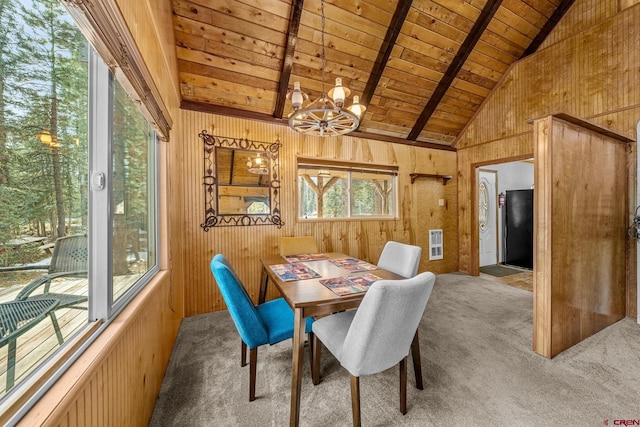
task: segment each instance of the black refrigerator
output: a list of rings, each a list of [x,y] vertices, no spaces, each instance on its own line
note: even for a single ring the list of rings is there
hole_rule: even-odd
[[[504,264],[516,266],[529,269],[533,269],[533,189],[526,189],[524,190],[512,190],[506,191],[505,201],[505,205],[503,209],[503,231],[504,253]]]

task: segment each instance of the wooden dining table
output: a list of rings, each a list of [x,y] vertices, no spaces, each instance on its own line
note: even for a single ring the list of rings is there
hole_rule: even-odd
[[[288,263],[287,259],[280,256],[269,257],[261,260],[263,266],[260,286],[259,303],[263,303],[266,299],[267,287],[270,282],[274,284],[294,312],[294,323],[290,419],[290,426],[299,426],[300,400],[304,355],[305,318],[311,316],[321,316],[358,307],[364,296],[365,292],[339,296],[319,282],[323,279],[370,273],[383,279],[404,279],[404,277],[383,269],[379,269],[357,272],[350,271],[339,267],[330,261],[331,259],[352,258],[347,255],[339,253],[326,253],[327,259],[310,261],[302,261],[305,265],[320,275],[320,277],[301,280],[283,281],[278,276],[270,267],[275,265]],[[411,348],[417,389],[423,389],[418,334],[417,330]]]

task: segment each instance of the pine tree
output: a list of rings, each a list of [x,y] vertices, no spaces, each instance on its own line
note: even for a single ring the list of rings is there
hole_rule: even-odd
[[[14,231],[19,227],[21,216],[14,207],[16,196],[9,182],[9,174],[10,155],[9,148],[11,131],[15,127],[14,114],[8,101],[14,96],[12,89],[16,83],[12,77],[19,65],[19,60],[15,52],[17,43],[15,35],[20,32],[18,22],[15,18],[16,12],[16,6],[12,0],[0,0],[0,204],[5,207],[3,214],[0,220],[0,243],[4,243],[14,237]]]
[[[33,176],[39,177],[32,188],[42,196],[31,213],[38,218],[37,223],[51,222],[52,226],[52,239],[66,235],[65,218],[73,213],[64,205],[71,205],[76,194],[67,190],[65,195],[65,178],[68,183],[72,175],[78,177],[81,156],[72,153],[83,151],[74,148],[75,141],[82,142],[86,152],[86,67],[79,59],[86,45],[83,37],[57,0],[35,0],[30,7],[21,6],[21,14],[27,30],[19,33],[18,55],[24,60],[19,75],[21,83],[17,104],[25,113],[21,132],[28,158],[25,164]],[[42,217],[48,211],[49,219]],[[84,136],[76,133],[85,132]]]

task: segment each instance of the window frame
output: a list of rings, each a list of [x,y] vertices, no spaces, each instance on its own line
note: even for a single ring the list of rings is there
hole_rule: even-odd
[[[89,322],[96,321],[108,322],[125,308],[159,271],[159,212],[158,139],[156,133],[152,146],[152,158],[155,162],[148,166],[154,169],[146,177],[154,182],[148,182],[149,191],[153,191],[154,199],[153,211],[155,228],[152,238],[148,229],[148,242],[153,241],[153,248],[148,248],[149,252],[155,252],[155,265],[148,270],[114,302],[113,297],[113,260],[113,215],[114,209],[112,205],[113,183],[113,114],[115,77],[109,70],[95,50],[91,48],[90,89],[90,119],[89,128],[91,135],[89,147],[89,180],[90,184],[89,197]],[[95,182],[104,176],[104,189],[98,189]],[[99,102],[104,99],[108,99],[107,103]]]
[[[398,220],[400,217],[398,206],[398,179],[399,167],[391,165],[367,164],[352,162],[345,162],[322,159],[317,159],[298,157],[296,167],[296,217],[298,221],[305,222],[342,221],[385,220]],[[336,217],[308,218],[301,216],[300,207],[300,191],[298,183],[300,175],[299,174],[300,169],[323,170],[342,172],[347,172],[347,203],[346,210],[348,215],[343,217]],[[393,214],[387,215],[354,215],[352,212],[352,173],[378,173],[382,175],[391,176],[393,188],[391,199],[393,206]]]

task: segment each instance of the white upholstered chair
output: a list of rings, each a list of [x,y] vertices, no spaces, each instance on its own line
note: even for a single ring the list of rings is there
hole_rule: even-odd
[[[390,271],[407,278],[413,277],[417,274],[421,255],[422,247],[410,245],[392,241],[388,241],[382,251],[377,265],[381,268]]]
[[[353,426],[360,426],[360,402],[359,377],[384,371],[399,363],[400,367],[400,412],[406,414],[406,390],[407,372],[406,363],[411,344],[431,293],[435,282],[435,275],[430,272],[424,272],[412,278],[401,280],[380,280],[371,285],[357,310],[346,311],[326,316],[315,321],[312,328],[314,335],[313,377],[319,377],[320,341],[328,349],[351,375],[351,386]]]
[[[315,237],[311,236],[298,236],[294,237],[281,237],[279,247],[281,256],[292,255],[319,253],[319,252]]]

